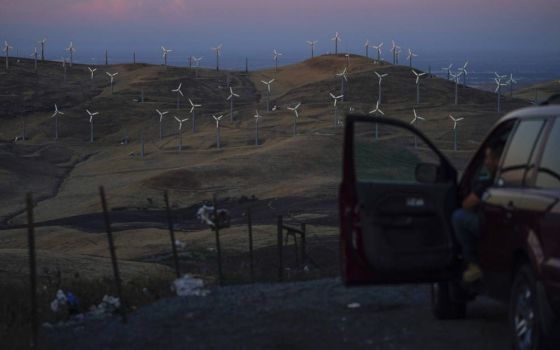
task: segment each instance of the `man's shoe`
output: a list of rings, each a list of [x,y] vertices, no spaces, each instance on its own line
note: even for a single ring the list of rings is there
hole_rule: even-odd
[[[467,269],[464,271],[463,276],[463,281],[467,283],[472,283],[482,278],[482,272],[478,264],[473,263],[469,263]]]

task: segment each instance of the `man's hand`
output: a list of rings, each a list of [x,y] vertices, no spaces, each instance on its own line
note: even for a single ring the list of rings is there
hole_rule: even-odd
[[[462,206],[462,208],[466,210],[473,211],[475,207],[479,205],[480,201],[480,198],[475,194],[471,192],[467,196],[463,201]]]

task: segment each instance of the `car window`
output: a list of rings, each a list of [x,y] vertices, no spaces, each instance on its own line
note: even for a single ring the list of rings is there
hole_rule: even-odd
[[[541,118],[536,120],[525,120],[520,122],[510,143],[502,164],[498,185],[505,186],[511,186],[515,187],[522,186],[524,178],[529,166],[528,164],[536,142],[539,139],[544,122]]]
[[[540,164],[537,170],[536,185],[538,187],[548,189],[560,189],[560,156],[558,153],[560,150],[560,119],[557,119],[549,135]]]

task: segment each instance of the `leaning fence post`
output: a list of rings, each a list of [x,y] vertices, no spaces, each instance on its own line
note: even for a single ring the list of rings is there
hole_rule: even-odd
[[[252,224],[251,210],[250,207],[247,211],[248,224],[249,242],[250,263],[250,270],[251,282],[253,282],[253,284],[255,280],[254,273],[254,264],[253,245]]]
[[[301,235],[301,241],[302,259],[302,263],[304,266],[305,268],[306,256],[306,225],[305,223],[301,223],[301,226],[300,224],[302,234]]]
[[[173,225],[172,215],[169,203],[168,191],[164,191],[164,199],[166,207],[167,217],[170,236],[173,256],[174,264],[175,269],[177,278],[180,278],[180,272],[178,256],[176,246],[174,230]]]
[[[100,186],[99,190],[106,228],[107,235],[113,270],[114,275],[115,285],[118,297],[120,301],[120,311],[122,318],[123,323],[127,323],[127,318],[126,314],[125,305],[122,295],[121,282],[118,265],[112,233],[110,220],[103,186]]]
[[[34,230],[33,207],[32,195],[28,192],[26,200],[27,204],[28,228],[28,243],[29,257],[30,279],[31,316],[32,328],[31,348],[34,349],[38,348],[38,318],[37,311],[36,288],[36,262],[35,247]]]
[[[221,249],[219,231],[219,222],[217,206],[216,195],[214,195],[213,198],[213,202],[214,222],[214,226],[216,241],[216,246],[218,265],[219,284],[223,286],[223,275],[222,266]]]
[[[279,281],[283,281],[283,253],[282,248],[283,250],[282,227],[283,223],[282,216],[278,216],[277,233],[277,237],[278,259],[278,275]]]

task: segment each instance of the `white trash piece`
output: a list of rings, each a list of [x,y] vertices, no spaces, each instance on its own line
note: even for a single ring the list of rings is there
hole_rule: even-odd
[[[55,299],[51,302],[50,306],[52,311],[56,313],[67,306],[67,298],[65,294],[62,290],[59,289],[56,294],[56,295]]]
[[[204,283],[201,279],[195,278],[188,274],[187,274],[182,277],[175,280],[172,285],[171,289],[176,292],[177,296],[205,296],[210,292],[204,288]]]
[[[348,308],[352,309],[359,308],[361,305],[359,303],[353,302],[355,303],[351,303],[347,305]]]

